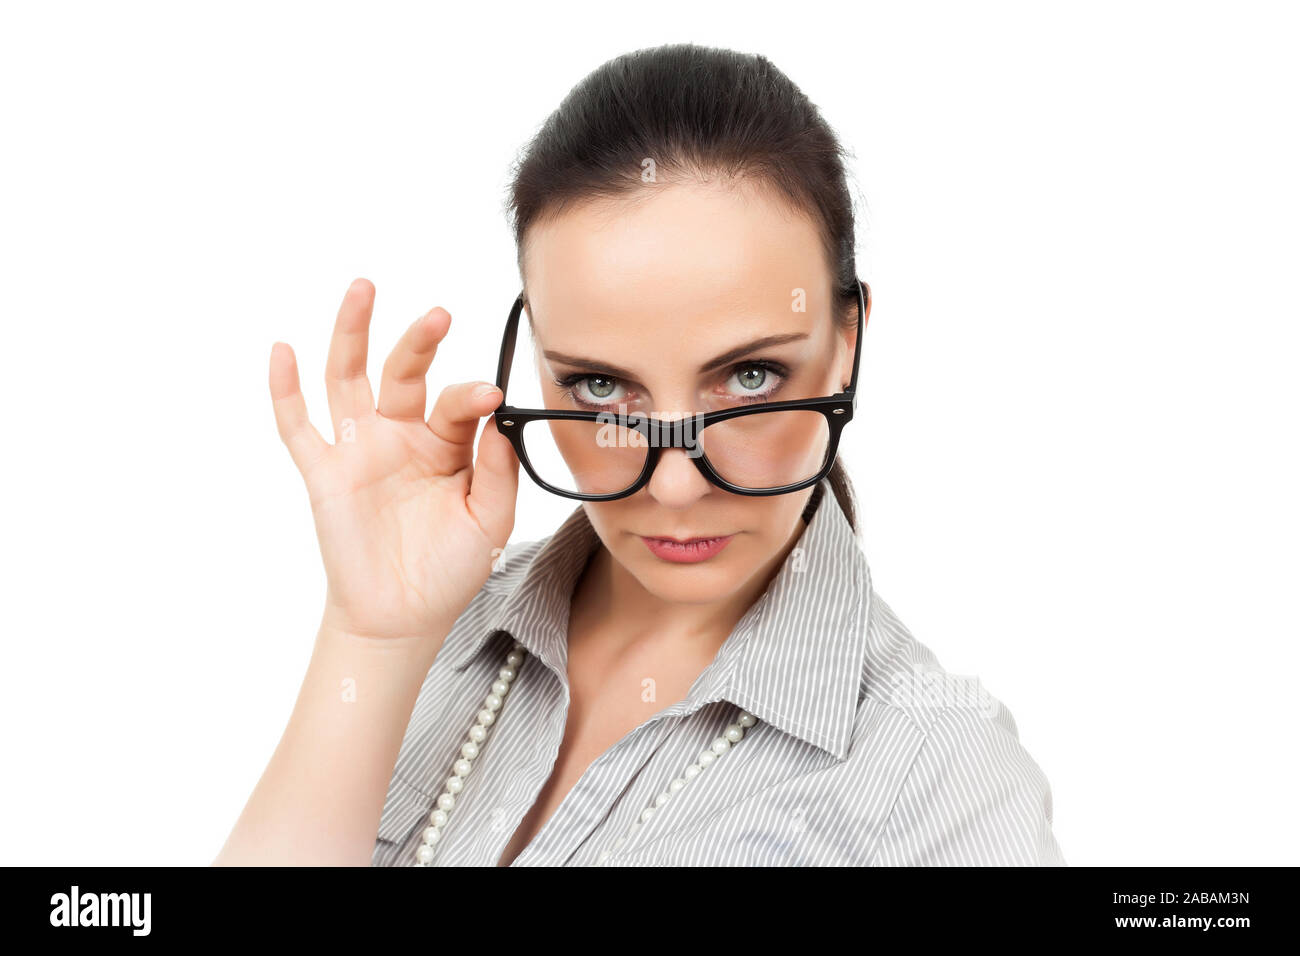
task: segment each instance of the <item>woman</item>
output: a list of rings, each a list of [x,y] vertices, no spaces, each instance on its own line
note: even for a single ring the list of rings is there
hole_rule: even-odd
[[[302,691],[281,743],[216,862],[387,865],[819,865],[1060,864],[1047,780],[1019,742],[1011,714],[991,697],[962,691],[875,593],[856,535],[854,499],[834,443],[851,412],[870,291],[856,276],[852,209],[838,142],[811,102],[763,57],[680,44],[620,56],[583,79],[539,132],[515,171],[511,199],[523,291],[509,319],[498,384],[468,383],[443,390],[426,422],[426,375],[449,328],[449,313],[435,308],[410,327],[386,360],[376,406],[365,372],[373,286],[354,281],[340,308],[326,367],[334,446],[310,426],[291,349],[276,343],[269,379],[279,430],[308,487],[328,580],[327,603]],[[520,457],[533,481],[582,502],[553,536],[510,550],[493,566],[513,527]],[[503,402],[521,309],[539,349],[534,373],[547,411],[571,417],[536,421]],[[478,420],[497,409],[488,423],[473,457]]]

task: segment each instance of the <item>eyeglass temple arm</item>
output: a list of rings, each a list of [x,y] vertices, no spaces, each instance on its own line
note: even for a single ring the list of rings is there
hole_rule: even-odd
[[[855,352],[851,380],[844,392],[851,393],[853,405],[856,409],[858,394],[856,388],[858,378],[867,304],[870,300],[870,290],[868,285],[861,280],[857,278],[858,304],[858,325],[855,343]]]
[[[524,295],[522,291],[515,301],[507,321],[498,365],[496,385],[502,391],[502,405],[506,400],[506,390],[512,365],[517,335],[517,328],[519,317],[523,307]]]

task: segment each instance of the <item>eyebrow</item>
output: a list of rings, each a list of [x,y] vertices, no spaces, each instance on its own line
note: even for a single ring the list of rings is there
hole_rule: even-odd
[[[710,360],[700,367],[700,372],[705,373],[726,365],[750,353],[761,349],[808,338],[808,333],[800,332],[765,336],[729,350]],[[603,363],[581,357],[568,355],[554,350],[544,350],[544,355],[547,359],[590,371],[610,373],[619,378],[635,379],[636,375],[630,371],[608,363]]]

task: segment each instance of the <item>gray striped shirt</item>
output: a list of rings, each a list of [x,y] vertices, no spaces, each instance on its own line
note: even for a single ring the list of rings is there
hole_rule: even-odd
[[[1053,833],[1050,783],[1020,741],[1012,714],[974,680],[947,674],[929,649],[915,639],[875,591],[859,542],[828,486],[794,550],[683,698],[653,715],[593,761],[512,866],[669,866],[1066,865]],[[510,548],[449,634],[423,683],[389,786],[371,862],[377,866],[411,866],[430,815],[505,656],[516,640],[528,651],[449,816],[430,865],[494,866],[550,776],[567,725],[567,605],[598,537],[580,505],[552,536]],[[736,717],[742,707],[759,719],[738,744],[674,794],[628,837],[629,828]],[[622,836],[626,840],[602,864],[600,856]]]

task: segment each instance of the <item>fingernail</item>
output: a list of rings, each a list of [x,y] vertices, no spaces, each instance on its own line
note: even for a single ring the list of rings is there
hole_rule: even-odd
[[[482,384],[473,389],[472,393],[472,397],[476,399],[480,399],[498,391],[495,386],[487,384]]]

